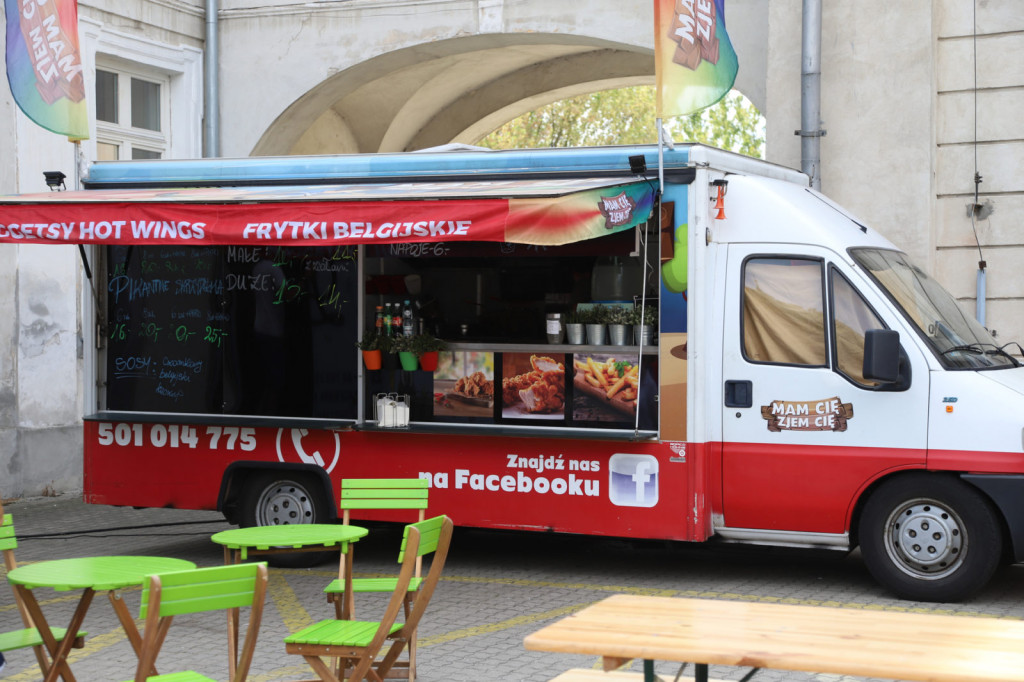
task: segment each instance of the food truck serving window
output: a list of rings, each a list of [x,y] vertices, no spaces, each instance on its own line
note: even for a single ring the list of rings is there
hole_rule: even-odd
[[[103,411],[309,418],[373,422],[379,392],[412,395],[414,421],[630,428],[641,413],[644,380],[655,399],[657,362],[653,351],[643,380],[639,350],[580,354],[573,349],[546,348],[546,315],[600,302],[631,308],[641,291],[642,264],[635,254],[638,233],[653,213],[653,189],[646,183],[558,181],[271,188],[120,192],[85,192],[56,201],[22,199],[2,209],[25,220],[16,233],[24,237],[31,218],[34,238],[103,244],[106,285]],[[374,324],[378,305],[396,317],[407,301],[417,320],[416,332],[429,332],[453,346],[437,376],[455,375],[455,366],[474,369],[434,387],[431,373],[393,366],[380,373],[363,372],[356,344]],[[577,361],[585,360],[591,381],[599,381],[610,416],[574,404],[593,387],[575,380]],[[42,229],[56,215],[65,215],[86,233]],[[436,201],[410,198],[430,190],[440,193]],[[656,273],[657,254],[651,253],[647,271]],[[458,410],[442,398],[462,399]],[[492,396],[482,405],[479,392]],[[653,429],[654,418],[640,420]]]
[[[631,338],[627,346],[555,343],[547,336],[547,316],[553,311],[564,313],[599,295],[616,297],[605,305],[631,309],[641,290],[642,262],[633,253],[636,235],[626,232],[573,244],[552,247],[470,242],[351,247],[111,246],[106,249],[107,307],[105,410],[117,411],[306,418],[375,422],[378,394],[408,395],[414,422],[428,423],[633,429],[638,417],[642,429],[656,429],[657,354],[650,346],[643,361]],[[355,344],[358,333],[374,335],[377,309],[397,317],[407,303],[416,320],[415,333],[429,333],[448,343],[436,371],[402,369],[394,353],[386,355],[384,370],[359,372],[361,360]],[[395,322],[392,335],[403,334]]]

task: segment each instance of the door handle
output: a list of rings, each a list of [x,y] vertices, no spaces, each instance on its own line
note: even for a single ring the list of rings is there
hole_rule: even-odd
[[[748,380],[727,380],[725,383],[725,407],[730,408],[747,408],[752,407],[753,402],[752,395],[752,381]]]

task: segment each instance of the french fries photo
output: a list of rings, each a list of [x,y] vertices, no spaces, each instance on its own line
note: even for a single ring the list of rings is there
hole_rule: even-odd
[[[634,414],[636,408],[637,389],[639,382],[639,367],[633,362],[610,357],[603,360],[596,360],[591,355],[584,359],[578,358],[574,359],[574,384],[586,394],[618,410]]]

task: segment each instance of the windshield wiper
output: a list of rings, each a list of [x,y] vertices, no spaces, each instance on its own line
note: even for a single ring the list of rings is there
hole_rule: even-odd
[[[983,355],[1000,355],[1005,357],[1011,361],[1015,367],[1022,365],[1016,358],[1009,353],[1005,351],[1003,347],[999,347],[992,344],[973,343],[964,345],[956,345],[941,351],[940,355],[944,356],[953,352],[966,352]],[[986,346],[991,346],[991,348],[986,348]]]

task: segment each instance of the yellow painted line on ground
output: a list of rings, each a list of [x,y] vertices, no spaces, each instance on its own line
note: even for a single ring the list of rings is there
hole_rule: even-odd
[[[300,675],[306,675],[307,677],[313,674],[312,668],[305,664],[300,665],[296,665],[279,668],[271,672],[260,674],[251,674],[246,677],[249,682],[278,682],[284,677],[289,677]]]
[[[431,646],[469,637],[490,634],[512,628],[560,617],[574,613],[595,602],[590,602],[566,606],[544,612],[521,616],[494,623],[455,630],[444,634],[418,640],[419,646]]]
[[[594,602],[587,602],[580,604],[562,607],[545,612],[518,617],[495,623],[461,629],[427,638],[419,638],[418,647],[426,647],[450,642],[468,637],[490,634],[511,628],[560,617],[574,613]],[[252,682],[275,682],[283,676],[301,675],[310,672],[309,666],[304,665],[279,668],[271,672],[259,675],[250,675],[248,679]]]
[[[268,594],[288,631],[293,633],[313,623],[309,614],[296,597],[295,593],[287,582],[286,573],[272,571],[269,578],[268,587]]]
[[[444,575],[440,582],[503,585],[518,587],[545,588],[674,597],[686,597],[772,603],[793,604],[871,610],[996,618],[1010,620],[1024,620],[1024,616],[998,616],[982,612],[960,609],[952,607],[904,606],[897,604],[871,604],[821,599],[802,599],[712,591],[638,587],[634,586],[544,581],[507,578],[490,578]],[[353,577],[393,577],[392,573],[357,573]],[[333,572],[319,572],[326,577],[334,577]]]
[[[77,603],[81,596],[75,592],[66,596],[57,597],[46,600],[37,600],[41,607],[64,602],[73,602]],[[16,604],[12,603],[4,606],[0,606],[0,613],[11,611],[16,609]]]

